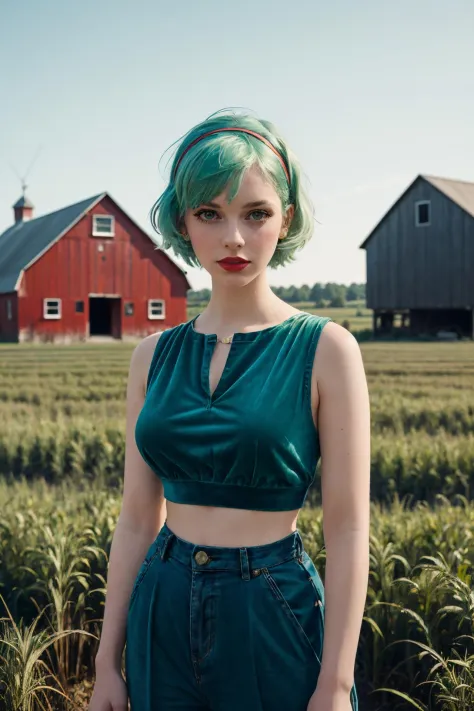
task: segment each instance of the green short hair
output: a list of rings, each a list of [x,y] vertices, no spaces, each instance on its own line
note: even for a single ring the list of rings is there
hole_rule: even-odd
[[[290,204],[294,204],[295,211],[287,236],[280,240],[268,266],[274,268],[295,260],[294,253],[305,246],[313,234],[314,220],[314,210],[302,183],[302,172],[297,160],[277,130],[271,123],[248,114],[218,112],[192,128],[182,139],[172,162],[170,181],[151,209],[151,223],[156,232],[162,236],[162,243],[158,248],[171,249],[190,266],[201,266],[189,241],[184,240],[181,232],[185,211],[209,202],[229,188],[229,202],[238,193],[245,171],[255,164],[260,168],[264,177],[271,182],[280,198],[283,214]],[[206,132],[224,127],[239,127],[249,129],[265,137],[279,152],[288,168],[290,176],[290,186],[280,161],[273,151],[259,139],[246,133],[226,131],[207,136],[193,146],[183,155],[190,143]],[[179,160],[179,168],[174,175]]]

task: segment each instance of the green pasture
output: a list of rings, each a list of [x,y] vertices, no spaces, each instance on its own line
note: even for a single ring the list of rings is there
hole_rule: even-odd
[[[59,345],[0,344],[0,618],[0,707],[0,711],[33,711],[37,708],[66,711],[86,710],[105,595],[108,553],[120,506],[124,456],[125,400],[128,370],[134,344],[118,343]],[[474,708],[474,601],[472,596],[474,555],[474,348],[473,342],[360,342],[372,405],[370,576],[356,668],[361,711],[418,710],[425,711],[467,711]],[[324,580],[325,557],[318,475],[298,522],[308,549]],[[319,310],[355,331],[371,328],[371,313],[355,309]]]

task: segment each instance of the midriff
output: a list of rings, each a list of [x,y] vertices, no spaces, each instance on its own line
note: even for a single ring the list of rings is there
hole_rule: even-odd
[[[167,516],[166,521],[170,529],[180,538],[198,545],[233,547],[247,547],[268,544],[283,538],[296,530],[297,521],[299,510],[285,511],[260,511],[182,504],[166,501]]]

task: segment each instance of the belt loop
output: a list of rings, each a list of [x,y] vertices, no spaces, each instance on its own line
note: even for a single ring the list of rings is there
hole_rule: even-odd
[[[164,540],[163,544],[160,551],[160,555],[162,560],[164,561],[167,552],[169,547],[169,545],[174,537],[174,533],[170,532],[172,533],[168,534]]]
[[[240,556],[241,572],[243,580],[250,580],[250,576],[248,556],[246,548],[240,548]]]

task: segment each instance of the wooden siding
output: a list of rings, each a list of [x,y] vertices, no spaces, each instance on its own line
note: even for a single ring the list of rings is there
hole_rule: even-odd
[[[385,218],[374,232],[367,243],[367,307],[374,309],[452,309],[474,308],[474,219],[442,193],[420,177]],[[428,199],[431,203],[431,225],[417,227],[415,223],[415,202]]]
[[[19,340],[72,340],[88,338],[89,295],[115,295],[120,301],[113,310],[112,325],[113,336],[120,338],[140,338],[176,325],[187,319],[186,296],[189,285],[184,274],[151,240],[110,198],[105,197],[66,234],[25,271],[19,290]],[[115,237],[92,237],[92,218],[94,214],[115,215]],[[62,318],[49,320],[43,317],[43,298],[62,298]],[[149,299],[163,299],[165,303],[165,320],[148,319],[147,304]],[[129,317],[124,314],[124,302],[134,303],[134,315]],[[84,313],[75,313],[75,301],[84,301]],[[101,244],[104,251],[98,251]]]

